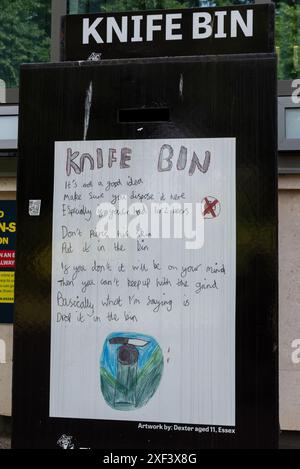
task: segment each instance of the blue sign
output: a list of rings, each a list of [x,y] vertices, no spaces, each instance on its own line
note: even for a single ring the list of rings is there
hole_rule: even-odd
[[[13,323],[14,296],[15,266],[15,256],[16,234],[16,201],[0,201],[0,323]]]

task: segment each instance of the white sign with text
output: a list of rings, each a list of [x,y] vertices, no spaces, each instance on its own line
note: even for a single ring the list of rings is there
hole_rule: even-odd
[[[235,426],[235,332],[236,266],[236,141],[232,138],[212,139],[168,139],[56,142],[55,153],[53,224],[51,366],[50,417],[117,420]]]

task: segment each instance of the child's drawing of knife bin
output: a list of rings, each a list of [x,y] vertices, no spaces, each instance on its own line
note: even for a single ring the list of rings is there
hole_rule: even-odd
[[[138,369],[139,347],[145,347],[149,342],[141,339],[126,337],[114,337],[108,342],[113,345],[121,345],[117,350],[117,377],[115,386],[114,403],[116,409],[120,409],[124,408],[124,410],[129,406],[131,407],[136,405],[137,370]]]

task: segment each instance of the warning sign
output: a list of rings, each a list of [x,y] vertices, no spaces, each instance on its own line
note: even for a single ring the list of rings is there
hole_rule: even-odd
[[[15,257],[16,229],[16,201],[0,201],[0,306],[0,323],[13,323],[13,317],[14,299]]]
[[[0,272],[0,303],[14,303],[14,287],[15,273],[13,272]]]
[[[4,269],[7,268],[15,268],[15,251],[6,251],[2,250],[4,251],[0,251],[0,268]]]

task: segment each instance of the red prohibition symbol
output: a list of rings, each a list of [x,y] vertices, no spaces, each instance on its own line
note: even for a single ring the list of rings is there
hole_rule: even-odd
[[[219,201],[219,200],[214,197],[210,196],[206,196],[202,201],[203,209],[203,217],[206,219],[211,219],[216,218],[220,215],[221,209],[221,205]]]

